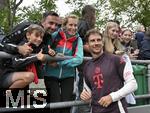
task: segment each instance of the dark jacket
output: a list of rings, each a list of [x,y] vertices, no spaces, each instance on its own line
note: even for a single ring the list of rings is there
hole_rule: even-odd
[[[40,52],[41,49],[43,49],[43,53],[47,53],[47,48],[42,45],[44,44],[41,44],[41,45],[37,47],[33,44],[29,45],[31,46],[33,50],[32,55],[28,56],[25,57],[19,54],[12,55],[14,56],[12,58],[4,59],[3,58],[0,68],[1,69],[4,71],[1,73],[1,76],[5,75],[7,73],[13,72],[26,71],[26,66],[32,63],[35,63],[37,69],[36,69],[39,76],[39,73],[41,73],[41,68],[40,68],[42,64],[40,61],[38,61],[36,54],[36,53]],[[19,45],[23,45],[23,44],[27,43],[27,41],[25,37],[20,43]]]
[[[79,19],[78,28],[78,32],[81,38],[82,38],[83,44],[86,42],[85,35],[86,33],[90,28],[88,24],[85,20],[81,19],[80,21]]]
[[[25,37],[26,32],[25,28],[26,30],[28,26],[32,24],[33,24],[33,22],[29,22],[29,24],[27,21],[26,25],[22,25],[25,27],[21,28],[18,24],[18,27],[14,28],[15,30],[9,34],[5,36],[2,40],[0,44],[0,50],[11,54],[17,54],[18,52],[17,45],[18,45],[25,39],[22,37]],[[51,36],[52,35],[46,32],[45,33],[43,39],[42,45],[43,45],[45,46],[50,38]],[[42,27],[44,27],[40,24],[42,23],[36,23],[38,22],[34,23],[35,24],[37,24],[41,26]]]
[[[141,46],[141,42],[143,41],[144,37],[144,33],[142,32],[137,32],[135,35],[135,39],[137,40],[138,50]]]
[[[150,60],[150,37],[145,36],[144,40],[141,42],[141,46],[139,54],[139,59],[146,60]]]
[[[18,56],[19,52],[18,54],[18,50],[17,46],[22,44],[26,42],[24,38],[21,37],[24,36],[24,33],[18,31],[23,31],[23,30],[18,29],[20,30],[11,33],[3,38],[3,39],[0,44],[0,51],[4,51],[5,52],[13,55]],[[0,63],[0,68],[1,75],[14,71],[15,71],[17,70],[13,68],[16,66],[12,66],[12,59],[10,58],[2,58],[1,56]],[[51,35],[47,33],[44,34],[42,45],[41,43],[40,47],[36,48],[35,46],[32,46],[33,50],[34,50],[33,53],[37,53],[42,48],[46,48],[46,46],[45,46],[47,42],[50,39],[48,38],[52,36]],[[26,65],[26,63],[28,64],[28,62],[27,62],[21,64]],[[43,27],[40,23],[39,25],[41,25]],[[22,57],[21,54],[20,56]],[[45,50],[47,49],[43,49]]]

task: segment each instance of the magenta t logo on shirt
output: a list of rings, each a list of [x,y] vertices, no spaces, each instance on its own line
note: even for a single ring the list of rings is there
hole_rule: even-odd
[[[103,79],[103,76],[101,72],[100,67],[96,67],[94,73],[93,79],[94,83],[98,89],[103,87],[103,81],[104,83]]]

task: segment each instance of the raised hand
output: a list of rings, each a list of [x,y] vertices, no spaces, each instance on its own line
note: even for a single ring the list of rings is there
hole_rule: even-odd
[[[41,53],[43,52],[42,48],[41,50],[37,55],[37,59],[41,61],[45,61],[46,57],[45,54]]]
[[[52,50],[48,44],[48,54],[51,56],[55,56],[56,54],[56,53],[53,49]]]
[[[24,56],[26,56],[32,53],[33,49],[28,45],[32,44],[29,42],[27,43],[26,43],[23,45],[18,46],[18,52]]]

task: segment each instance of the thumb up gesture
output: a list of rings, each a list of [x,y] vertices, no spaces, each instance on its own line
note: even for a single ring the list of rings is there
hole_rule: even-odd
[[[41,53],[43,52],[42,48],[41,50],[37,55],[37,59],[41,61],[45,61],[46,57],[45,54]]]

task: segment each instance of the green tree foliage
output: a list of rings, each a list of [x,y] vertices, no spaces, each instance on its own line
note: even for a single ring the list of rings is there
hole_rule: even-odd
[[[96,10],[96,26],[101,29],[105,24],[107,20],[112,19],[116,19],[126,25],[129,24],[133,25],[132,24],[132,23],[137,22],[142,24],[145,26],[150,26],[150,20],[149,22],[150,14],[150,4],[149,0],[93,0],[93,5],[95,6]],[[43,12],[47,10],[52,10],[56,11],[56,7],[55,0],[37,0],[38,2],[34,4],[30,7],[23,7],[21,8],[19,7],[23,0],[5,0],[2,2],[5,2],[3,6],[1,7],[0,8],[0,25],[2,28],[6,33],[12,29],[12,27],[21,21],[25,19],[33,20],[34,21],[38,21],[41,19],[42,15]],[[71,5],[74,10],[73,13],[79,16],[80,18],[82,9],[85,5],[89,4],[89,0],[87,3],[87,0],[66,0],[66,3],[70,5]],[[128,20],[125,21],[127,22],[123,22],[124,18],[120,15],[126,15],[128,16]]]
[[[9,11],[8,10],[7,8],[2,8],[4,9],[0,10],[0,27],[6,32],[7,31],[6,28],[8,29],[9,27],[8,18],[7,17],[8,13],[4,13]]]
[[[136,21],[144,25],[145,26],[150,26],[150,19],[149,21],[150,15],[150,1],[148,0],[109,0],[112,9],[114,14],[118,16],[119,16],[124,13],[127,15],[128,15],[129,19],[129,21],[134,22]]]
[[[56,10],[56,6],[55,1],[57,0],[41,0],[39,3],[39,7],[40,5],[41,9],[50,11],[51,10]]]
[[[93,4],[95,7],[97,11],[96,16],[96,26],[101,29],[102,27],[103,29],[106,22],[107,21],[111,19],[115,19],[121,22],[121,24],[130,27],[132,27],[133,23],[140,23],[144,25],[145,26],[150,26],[150,20],[149,22],[150,14],[150,1],[148,0],[95,0],[96,2],[93,0]],[[80,16],[81,12],[82,9],[84,5],[88,4],[88,2],[84,2],[87,0],[67,0],[67,3],[72,5],[75,9],[74,12]],[[124,16],[128,18],[127,19],[125,18],[124,17]]]
[[[17,16],[21,18],[19,18],[20,20],[18,21],[28,20],[35,21],[39,21],[41,17],[41,12],[40,8],[38,8],[34,5],[31,7],[27,6],[29,7],[24,7],[19,10],[21,10],[21,14],[20,12]],[[17,23],[16,22],[16,24],[17,24]]]
[[[25,20],[25,19],[33,21],[40,21],[43,12],[49,10],[56,10],[55,0],[38,0],[37,5],[36,3],[29,7],[21,7],[21,8],[19,7],[23,1],[24,0],[5,0],[5,6],[1,7],[0,14],[0,25],[1,27],[4,31],[6,33],[10,32],[13,27],[14,26],[20,22],[21,21]]]
[[[20,7],[21,13],[17,16],[22,18],[20,18],[21,20],[20,21],[25,19],[38,22],[39,21],[40,21],[42,17],[42,13],[46,11],[55,10],[56,10],[56,8],[55,1],[53,0],[41,0],[32,5],[32,6],[31,8],[30,6],[21,8]]]
[[[109,15],[109,13],[105,13],[105,14],[101,12],[106,12],[104,11],[109,9],[107,2],[109,0],[98,0],[92,3],[94,4],[91,4],[95,7],[96,11],[96,27],[100,29],[101,29],[101,26],[103,26],[107,19],[108,19],[106,15]],[[75,10],[71,13],[73,13],[79,16],[80,17],[81,17],[81,13],[82,9],[85,5],[90,4],[88,2],[81,0],[67,0],[67,2],[65,3],[72,5],[72,6],[74,9]]]
[[[10,31],[13,26],[15,22],[16,20],[17,22],[16,13],[17,9],[19,6],[23,1],[24,0],[8,0],[4,1],[6,2],[5,6],[1,9],[0,14],[0,18],[1,16],[0,21],[1,21],[0,25],[5,32],[6,32]]]
[[[80,18],[81,16],[81,11],[84,5],[85,5],[85,1],[81,0],[67,0],[66,3],[71,5],[74,9],[74,11],[72,11],[72,13],[78,15]]]
[[[106,22],[109,20],[112,15],[111,14],[110,6],[108,0],[97,0],[97,2],[95,4],[96,12],[96,16],[97,20],[96,21],[96,25],[99,29],[103,30]]]

